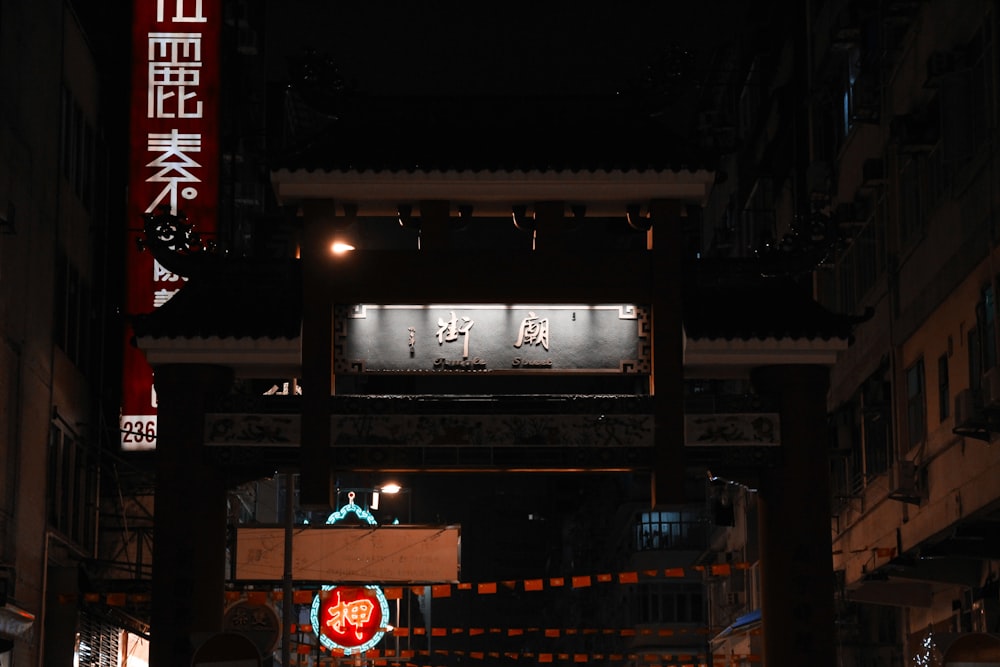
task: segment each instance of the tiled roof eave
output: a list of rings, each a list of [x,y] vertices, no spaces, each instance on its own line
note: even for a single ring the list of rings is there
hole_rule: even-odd
[[[684,365],[690,367],[744,367],[749,368],[769,365],[802,364],[832,366],[837,360],[838,354],[849,347],[849,338],[835,337],[807,337],[793,338],[789,337],[745,338],[684,338]]]
[[[436,199],[475,203],[479,215],[492,204],[507,213],[511,202],[553,201],[564,200],[588,203],[588,213],[601,211],[602,204],[618,214],[623,203],[640,202],[656,199],[677,199],[692,202],[703,202],[715,178],[714,171],[705,169],[665,168],[661,169],[625,170],[584,169],[540,170],[394,170],[378,171],[370,170],[280,169],[272,172],[271,179],[278,197],[283,201],[318,199],[350,200],[362,204],[387,204],[391,210],[401,201]]]
[[[217,336],[195,337],[173,336],[139,336],[136,340],[138,347],[143,350],[150,365],[154,367],[165,364],[198,364],[202,363],[233,368],[238,376],[255,377],[298,377],[301,366],[301,341],[299,337],[223,337]]]

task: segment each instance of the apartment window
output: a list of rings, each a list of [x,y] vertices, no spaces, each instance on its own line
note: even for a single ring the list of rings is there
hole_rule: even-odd
[[[706,524],[701,515],[694,512],[684,511],[654,511],[641,513],[634,527],[634,538],[637,551],[668,549],[697,549],[703,547],[706,539]]]
[[[944,159],[944,152],[940,147],[936,147],[927,155],[926,168],[928,209],[932,210],[944,202],[948,194],[951,183],[951,176]]]
[[[943,144],[946,160],[962,164],[968,161],[979,151],[988,148],[989,133],[996,111],[994,100],[995,90],[992,35],[992,16],[988,18],[969,43],[960,47],[950,54],[954,64],[952,71],[942,79],[941,86]]]
[[[739,124],[741,136],[745,138],[751,134],[756,126],[760,111],[761,101],[761,90],[760,71],[757,60],[753,62],[744,82],[744,86],[740,93],[738,102]]]
[[[857,294],[856,277],[853,264],[854,256],[852,253],[845,253],[837,264],[838,288],[839,297],[838,302],[843,312],[854,312],[857,307]]]
[[[907,416],[909,440],[909,445],[913,446],[923,441],[926,434],[926,408],[924,363],[922,359],[905,370],[907,405]]]
[[[939,418],[942,422],[950,416],[950,395],[948,370],[948,358],[946,353],[939,357],[937,365],[938,375],[938,396]]]
[[[982,377],[984,373],[997,365],[995,310],[995,298],[992,286],[987,286],[982,290],[980,300],[976,307],[976,326],[971,327],[967,335],[967,341],[970,387],[974,390],[979,390],[982,385]]]
[[[867,380],[861,391],[861,406],[860,417],[864,442],[866,476],[870,479],[888,470],[893,461],[890,407],[891,403],[889,385],[882,380],[881,373],[877,373]]]
[[[838,307],[845,312],[854,312],[860,309],[860,303],[875,285],[885,270],[884,200],[880,199],[875,201],[876,207],[867,217],[860,229],[837,259],[836,265],[839,293]]]
[[[923,229],[925,216],[924,199],[925,195],[924,190],[922,161],[915,156],[906,160],[900,171],[900,196],[901,200],[900,223],[900,243],[904,246],[915,240]]]
[[[50,429],[47,459],[47,516],[49,525],[82,546],[89,547],[94,543],[96,528],[95,512],[97,493],[97,463],[84,443],[67,429],[54,422]]]
[[[703,587],[701,583],[678,583],[674,584],[653,583],[637,585],[635,599],[636,623],[698,623],[704,621],[704,608]]]
[[[91,211],[94,203],[96,183],[94,175],[99,149],[99,138],[94,128],[87,119],[82,108],[70,90],[64,85],[61,90],[60,101],[61,113],[60,159],[64,177],[71,185],[74,192],[87,211]]]
[[[997,366],[995,310],[996,305],[993,287],[988,285],[982,290],[979,304],[977,310],[977,322],[981,332],[981,347],[982,367],[983,373]]]
[[[90,289],[87,281],[68,257],[64,249],[57,252],[55,272],[54,327],[54,339],[56,344],[81,371],[87,373],[89,369],[90,354]]]
[[[74,123],[76,119],[74,112],[75,101],[67,88],[63,86],[60,92],[60,107],[61,125],[60,148],[60,160],[64,178],[71,180],[75,178],[75,145],[74,138],[77,132]]]
[[[860,71],[861,52],[859,47],[855,46],[847,52],[846,57],[844,83],[842,93],[842,132],[845,137],[849,134],[854,124],[857,89],[856,88]]]
[[[835,495],[843,499],[855,496],[862,491],[869,482],[889,470],[895,460],[892,407],[892,388],[887,364],[883,364],[866,379],[851,398],[833,413],[830,421],[832,446],[837,455],[831,462]]]

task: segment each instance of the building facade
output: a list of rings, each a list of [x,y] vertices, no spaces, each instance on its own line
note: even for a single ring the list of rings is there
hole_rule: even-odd
[[[109,124],[116,114],[109,111],[106,73],[100,69],[91,18],[77,13],[72,3],[45,2],[28,4],[4,3],[0,68],[5,93],[0,116],[0,197],[2,210],[0,304],[4,343],[0,344],[0,407],[2,474],[0,500],[0,658],[1,664],[70,664],[74,656],[115,655],[117,638],[100,613],[83,605],[81,583],[95,568],[101,521],[99,501],[108,455],[115,448],[107,441],[108,373],[115,374],[107,343],[113,326],[107,283],[114,201],[109,193],[111,180]]]
[[[720,257],[784,258],[778,269],[814,284],[816,297],[831,309],[863,318],[854,331],[854,342],[833,368],[829,398],[833,565],[837,580],[838,648],[843,664],[918,664],[957,655],[996,659],[997,610],[997,457],[991,387],[996,363],[995,288],[996,237],[993,138],[997,124],[996,3],[890,2],[815,2],[781,14],[788,36],[763,51],[734,50],[730,62],[734,73],[704,122],[706,141],[729,143],[731,176],[706,214],[707,250]]]

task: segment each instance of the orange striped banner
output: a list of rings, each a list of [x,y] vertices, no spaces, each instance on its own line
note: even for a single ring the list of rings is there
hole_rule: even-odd
[[[524,591],[540,591],[544,589],[544,583],[542,579],[532,579],[524,581]]]

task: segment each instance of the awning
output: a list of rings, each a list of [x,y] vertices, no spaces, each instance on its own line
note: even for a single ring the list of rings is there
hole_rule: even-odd
[[[732,635],[747,632],[759,626],[762,618],[760,609],[756,609],[746,614],[739,616],[734,622],[712,638],[711,642],[721,641]]]
[[[34,615],[12,604],[8,603],[0,609],[0,634],[7,637],[27,640],[31,639],[35,617]]]

